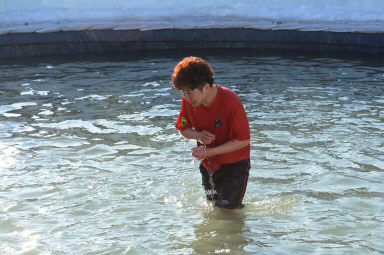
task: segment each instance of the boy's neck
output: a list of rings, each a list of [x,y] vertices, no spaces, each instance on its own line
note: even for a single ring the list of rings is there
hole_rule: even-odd
[[[218,90],[216,86],[214,85],[207,87],[207,92],[205,93],[207,93],[205,102],[202,104],[206,107],[210,106],[211,104],[214,100],[217,94],[217,90]]]

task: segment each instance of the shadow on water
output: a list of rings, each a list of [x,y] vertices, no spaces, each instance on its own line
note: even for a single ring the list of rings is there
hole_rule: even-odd
[[[361,53],[320,52],[312,51],[279,50],[261,49],[180,49],[178,50],[153,50],[131,51],[84,54],[62,55],[57,55],[34,57],[19,57],[2,59],[1,65],[20,65],[35,66],[43,63],[58,64],[82,62],[94,63],[95,62],[109,62],[111,63],[125,61],[151,60],[156,59],[161,61],[163,59],[171,59],[175,61],[171,66],[172,70],[176,62],[187,56],[197,56],[202,57],[208,60],[213,59],[248,57],[276,57],[286,59],[307,61],[307,59],[316,58],[336,59],[348,61],[360,61],[366,65],[381,66],[384,59],[384,55],[376,55]]]

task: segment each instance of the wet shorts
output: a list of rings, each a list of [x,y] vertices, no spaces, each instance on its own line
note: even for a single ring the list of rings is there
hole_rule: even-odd
[[[233,163],[227,164],[222,165],[219,170],[215,171],[208,170],[201,162],[200,167],[200,171],[202,175],[202,184],[205,190],[207,199],[211,201],[215,201],[215,205],[221,208],[225,208],[232,209],[245,207],[241,203],[245,193],[248,179],[250,166],[250,160],[248,159],[250,158]]]

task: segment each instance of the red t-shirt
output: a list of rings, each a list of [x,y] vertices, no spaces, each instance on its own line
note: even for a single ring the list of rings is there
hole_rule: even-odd
[[[187,128],[193,128],[199,132],[205,130],[209,131],[215,135],[215,139],[211,144],[205,145],[209,148],[223,144],[230,140],[237,140],[241,141],[250,139],[249,123],[243,106],[237,94],[230,89],[214,84],[218,88],[216,96],[212,103],[207,108],[203,105],[196,107],[194,107],[183,97],[179,116],[175,127],[181,131]],[[229,153],[208,157],[202,161],[204,166],[209,169],[215,171],[219,169],[222,164],[233,163],[250,157],[250,144],[242,149]],[[197,145],[201,145],[199,141]]]

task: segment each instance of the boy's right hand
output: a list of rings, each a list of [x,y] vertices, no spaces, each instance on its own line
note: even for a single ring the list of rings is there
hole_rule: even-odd
[[[204,131],[199,132],[199,136],[198,141],[202,143],[203,144],[207,145],[211,143],[215,140],[215,135],[206,130],[202,130]]]

